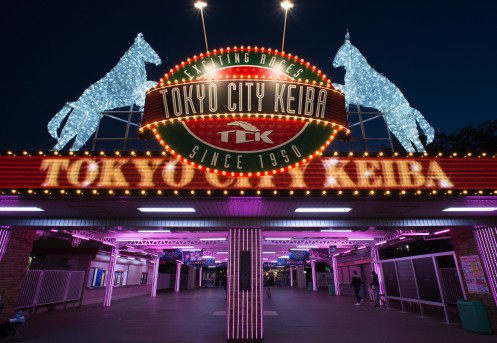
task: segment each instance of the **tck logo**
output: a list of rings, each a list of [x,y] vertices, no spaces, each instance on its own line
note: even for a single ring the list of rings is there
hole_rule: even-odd
[[[235,121],[226,125],[229,126],[240,127],[240,129],[236,129],[217,132],[220,136],[221,142],[225,143],[229,143],[234,141],[235,144],[239,144],[253,142],[263,142],[271,144],[275,144],[269,137],[273,130],[269,130],[263,132],[252,124],[242,121]]]

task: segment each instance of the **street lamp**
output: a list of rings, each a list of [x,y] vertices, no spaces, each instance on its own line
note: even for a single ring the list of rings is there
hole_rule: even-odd
[[[203,1],[198,1],[194,3],[195,8],[196,8],[200,10],[201,14],[203,28],[205,44],[206,46],[206,51],[209,51],[206,33],[204,18],[203,13],[203,8],[207,6],[207,2]]]
[[[284,28],[283,32],[282,45],[281,51],[284,52],[284,45],[286,30],[286,26],[288,10],[294,7],[293,3],[287,0],[281,2],[281,6],[285,11]]]

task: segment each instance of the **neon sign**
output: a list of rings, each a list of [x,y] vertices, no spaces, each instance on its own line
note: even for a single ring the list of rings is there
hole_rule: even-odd
[[[348,132],[343,93],[332,88],[331,81],[322,72],[296,56],[262,48],[234,48],[210,51],[182,62],[164,76],[156,87],[147,92],[144,116],[140,130],[151,132],[165,149],[185,164],[201,170],[225,176],[240,177],[256,177],[276,174],[304,165],[317,156],[329,145],[340,130]]]

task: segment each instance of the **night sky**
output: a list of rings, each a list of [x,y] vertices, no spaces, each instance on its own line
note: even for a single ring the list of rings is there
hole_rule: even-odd
[[[367,59],[370,65],[397,85],[412,105],[420,111],[437,131],[451,132],[468,124],[497,118],[494,102],[496,98],[497,58],[497,2],[493,0],[356,0],[344,1],[294,0],[295,7],[289,12],[285,50],[308,60],[324,71],[335,82],[343,82],[344,70],[331,67],[334,55],[342,44],[346,30],[350,29],[351,41]],[[0,150],[49,150],[55,143],[48,133],[46,125],[65,103],[77,100],[84,90],[112,69],[140,31],[163,60],[162,66],[147,66],[148,80],[158,80],[171,66],[205,50],[200,14],[193,6],[193,1],[148,0],[134,1],[11,1],[3,3],[0,23],[3,41],[1,52],[1,102],[2,132],[0,139]],[[204,12],[210,49],[239,45],[264,46],[280,50],[284,15],[278,0],[210,0]]]

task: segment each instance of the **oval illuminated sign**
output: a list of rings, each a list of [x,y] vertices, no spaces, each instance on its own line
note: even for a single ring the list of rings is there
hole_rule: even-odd
[[[162,146],[170,153],[185,163],[202,170],[224,175],[247,177],[276,174],[307,163],[322,152],[331,142],[340,129],[348,132],[343,93],[334,89],[328,78],[308,62],[293,55],[262,48],[237,47],[217,50],[187,59],[164,76],[156,87],[147,92],[141,131],[150,130]]]

